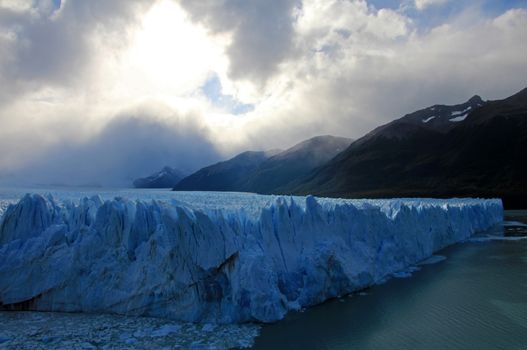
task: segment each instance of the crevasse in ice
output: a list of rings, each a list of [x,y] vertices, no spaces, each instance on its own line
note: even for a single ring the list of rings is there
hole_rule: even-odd
[[[320,303],[327,299],[355,291],[384,280],[388,276],[428,257],[438,250],[488,228],[502,220],[503,209],[501,200],[456,199],[451,200],[413,199],[360,201],[327,199],[311,197],[266,197],[254,195],[254,205],[249,208],[222,209],[219,205],[201,207],[177,201],[148,201],[119,198],[103,201],[99,197],[85,198],[78,202],[60,201],[34,194],[26,196],[5,210],[0,223],[0,305],[5,308],[81,312],[99,312],[166,317],[179,320],[228,323],[251,321],[271,322],[282,318],[289,311]]]

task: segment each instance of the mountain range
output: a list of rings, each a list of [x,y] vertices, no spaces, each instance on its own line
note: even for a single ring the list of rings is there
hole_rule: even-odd
[[[312,194],[324,196],[357,197],[501,197],[506,207],[526,207],[527,191],[527,157],[525,153],[527,146],[527,88],[504,100],[483,102],[477,95],[464,104],[453,106],[437,105],[415,112],[378,128],[351,144],[346,150],[289,187],[287,192],[298,194]]]
[[[518,207],[527,207],[527,158],[524,153],[527,148],[527,88],[504,100],[484,101],[477,94],[464,103],[453,105],[436,105],[416,111],[377,128],[355,141],[345,138],[326,135],[312,138],[283,151],[255,152],[244,152],[231,159],[206,167],[183,179],[175,186],[176,190],[240,191],[270,194],[312,194],[320,196],[358,198],[413,197],[501,197],[507,208]]]
[[[265,193],[277,193],[287,190],[292,182],[307,175],[316,168],[326,163],[336,155],[344,150],[351,143],[350,139],[326,135],[327,136],[318,136],[302,142],[284,151],[275,150],[266,152],[244,152],[231,159],[206,167],[180,181],[173,189],[177,190],[234,191]]]
[[[144,178],[140,178],[133,181],[134,188],[171,188],[175,185],[182,179],[186,176],[184,173],[176,169],[172,168],[166,165],[162,170]]]

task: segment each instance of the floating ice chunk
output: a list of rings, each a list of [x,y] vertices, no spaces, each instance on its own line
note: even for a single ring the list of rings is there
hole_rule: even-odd
[[[482,236],[470,238],[468,241],[471,242],[482,242],[501,241],[519,241],[527,239],[527,236],[493,236],[489,235],[487,236]]]
[[[130,345],[134,345],[138,343],[138,340],[132,337],[131,337],[129,338],[128,338],[124,340],[125,344]]]
[[[204,332],[211,332],[215,330],[216,326],[213,324],[208,323],[203,325],[202,330]]]
[[[443,261],[447,259],[445,256],[439,255],[432,255],[432,256],[418,263],[418,265],[427,265],[436,264]]]
[[[10,341],[12,338],[11,336],[3,335],[0,334],[0,344]]]
[[[239,344],[244,344],[249,348],[253,343],[255,338],[259,333],[260,326],[252,324],[234,325],[216,325],[214,332],[204,333],[199,326],[191,323],[169,323],[164,319],[148,317],[129,317],[117,315],[102,314],[82,314],[47,312],[11,312],[0,312],[0,349],[73,349],[90,348],[94,346],[99,349],[189,349],[192,342],[199,340],[206,349],[227,350],[225,349],[239,348]],[[151,331],[159,329],[167,325],[180,325],[178,332],[167,332],[166,336],[151,337]],[[139,330],[147,330],[145,337],[134,338],[131,334]],[[43,344],[42,339],[45,335],[50,343]],[[36,328],[40,331],[35,334]]]
[[[412,276],[412,273],[408,271],[400,271],[392,274],[393,277],[398,278],[408,278]]]
[[[506,227],[523,227],[527,228],[527,224],[517,221],[505,221],[501,224]]]
[[[168,335],[172,333],[176,333],[180,331],[181,327],[180,325],[174,325],[176,324],[170,325],[171,324],[167,325],[164,325],[157,329],[153,331],[152,330],[151,336],[154,337],[163,337]]]
[[[396,278],[407,278],[411,277],[413,273],[419,271],[420,269],[420,268],[415,266],[411,266],[407,268],[407,269],[395,272],[396,273],[392,273],[392,276]]]

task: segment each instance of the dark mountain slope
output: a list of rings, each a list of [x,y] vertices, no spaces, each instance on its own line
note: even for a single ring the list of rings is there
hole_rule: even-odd
[[[302,142],[282,152],[245,152],[229,160],[204,168],[182,180],[173,190],[240,191],[263,193],[274,193],[279,192],[281,187],[286,187],[290,182],[306,175],[315,168],[324,164],[351,144],[351,139],[326,135],[316,137]]]
[[[261,164],[242,184],[241,190],[259,193],[273,193],[280,192],[281,188],[287,188],[288,184],[297,179],[306,175],[311,171],[327,162],[336,155],[346,149],[352,141],[347,138],[326,135],[312,138],[302,142],[270,158]]]
[[[502,197],[507,207],[527,207],[527,157],[525,153],[527,146],[527,88],[519,93],[504,100],[482,103],[480,99],[474,100],[480,106],[471,108],[466,117],[435,128],[422,126],[408,120],[421,110],[384,126],[356,141],[346,150],[325,165],[319,168],[284,191],[302,194],[310,193],[327,196],[358,197],[379,197],[424,196],[443,197],[461,196]],[[450,116],[457,119],[465,114]]]
[[[277,151],[265,152],[258,152],[248,151],[238,155],[231,159],[203,168],[180,181],[173,189],[176,190],[228,191],[239,191],[247,177],[251,173],[262,163]]]
[[[358,140],[355,145],[361,144],[370,139],[382,136],[388,138],[398,138],[400,139],[408,137],[413,131],[425,129],[442,133],[446,133],[457,126],[459,122],[463,121],[472,111],[478,109],[486,104],[477,94],[466,102],[461,104],[451,106],[443,105],[435,105],[406,115],[398,119],[377,128]]]
[[[170,188],[177,184],[185,175],[180,171],[176,169],[166,166],[160,171],[147,177],[134,180],[133,184],[135,188]]]

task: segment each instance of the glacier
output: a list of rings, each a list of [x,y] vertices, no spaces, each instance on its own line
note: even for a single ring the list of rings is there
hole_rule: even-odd
[[[57,199],[50,195],[29,194],[2,207],[0,226],[0,309],[103,313],[160,317],[183,321],[221,323],[250,322],[272,322],[283,318],[288,311],[297,310],[383,282],[390,276],[430,257],[438,250],[468,238],[502,221],[503,207],[500,199],[423,199],[355,200],[239,194],[196,193],[160,199],[124,198],[103,199],[99,196],[86,197],[79,200]]]

